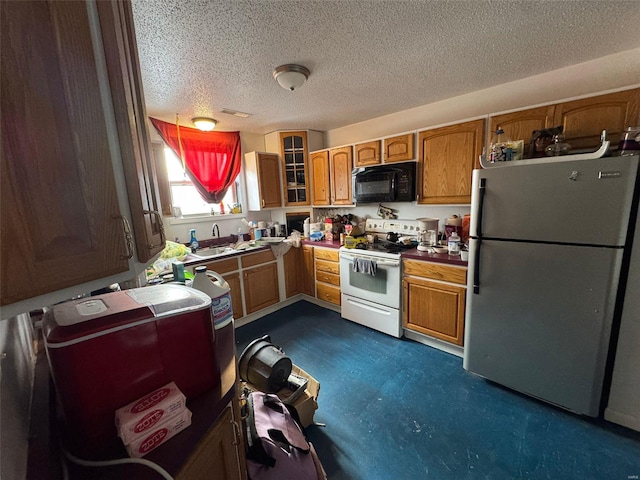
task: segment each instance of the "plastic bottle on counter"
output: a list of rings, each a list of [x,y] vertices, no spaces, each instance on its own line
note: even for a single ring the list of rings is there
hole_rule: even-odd
[[[233,316],[230,288],[227,282],[218,273],[211,271],[207,271],[207,266],[197,266],[195,269],[195,274],[192,285],[192,288],[202,291],[211,297],[212,301],[212,311],[216,330],[230,322]]]
[[[190,242],[189,244],[192,251],[193,252],[199,248],[199,243],[195,235],[196,230],[194,229],[190,229]]]
[[[489,150],[489,159],[491,163],[510,161],[513,159],[513,145],[511,139],[505,134],[503,129],[498,128],[491,142]]]
[[[455,256],[460,255],[460,242],[461,240],[458,234],[455,231],[451,233],[451,234],[448,241],[448,247],[449,255],[453,255]]]

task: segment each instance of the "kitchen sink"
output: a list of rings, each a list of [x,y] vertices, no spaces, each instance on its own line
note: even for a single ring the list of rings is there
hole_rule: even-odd
[[[228,245],[203,248],[198,250],[194,253],[188,254],[191,259],[199,260],[206,259],[215,257],[219,257],[261,247],[257,245],[253,242],[243,242],[234,246]]]
[[[198,259],[204,259],[213,257],[220,256],[236,252],[238,251],[232,247],[228,246],[219,246],[217,247],[210,247],[197,250],[196,253],[189,254],[190,256]]]

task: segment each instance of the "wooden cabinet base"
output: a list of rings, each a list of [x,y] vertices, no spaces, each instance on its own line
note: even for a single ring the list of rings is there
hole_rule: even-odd
[[[458,286],[411,277],[405,277],[403,284],[404,299],[403,320],[404,327],[458,345],[462,345],[464,338],[464,314],[466,295],[466,288]]]
[[[239,437],[239,424],[235,422],[232,413],[232,407],[228,406],[207,433],[205,438],[200,442],[197,448],[189,458],[175,478],[177,480],[209,480],[214,478],[221,480],[244,480],[241,458],[242,448]]]

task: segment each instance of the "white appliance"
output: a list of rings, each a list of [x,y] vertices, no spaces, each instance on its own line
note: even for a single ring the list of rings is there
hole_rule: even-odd
[[[404,249],[415,247],[415,242],[406,245],[397,241],[391,242],[386,240],[388,233],[394,233],[399,238],[408,237],[417,241],[418,225],[416,221],[406,220],[388,220],[366,219],[365,234],[376,241],[362,244],[363,248],[340,248],[341,315],[344,318],[395,337],[400,338],[403,334],[401,315],[401,253]],[[375,275],[370,272],[354,271],[354,262],[359,260],[375,263]]]
[[[604,414],[605,419],[635,430],[640,432],[640,296],[640,234],[634,238],[630,259],[629,271],[617,345],[608,401]],[[640,232],[640,214],[636,220],[636,232]]]
[[[638,156],[579,160],[558,158],[534,163],[524,162],[473,171],[468,293],[465,331],[464,368],[493,381],[580,414],[599,416],[610,343],[612,327],[618,324],[625,279],[623,264],[628,260],[630,243],[633,237],[637,204],[637,188]]]

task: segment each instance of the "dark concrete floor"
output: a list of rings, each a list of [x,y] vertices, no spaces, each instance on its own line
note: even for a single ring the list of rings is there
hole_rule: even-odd
[[[316,449],[329,478],[333,480],[420,479],[632,479],[640,476],[640,434],[604,421],[581,417],[512,391],[468,373],[462,367],[462,359],[409,340],[399,340],[342,319],[337,313],[302,301],[236,330],[238,356],[251,340],[269,333],[273,344],[281,346],[292,361],[320,381],[321,387],[315,420],[327,426],[309,426],[304,432]]]

